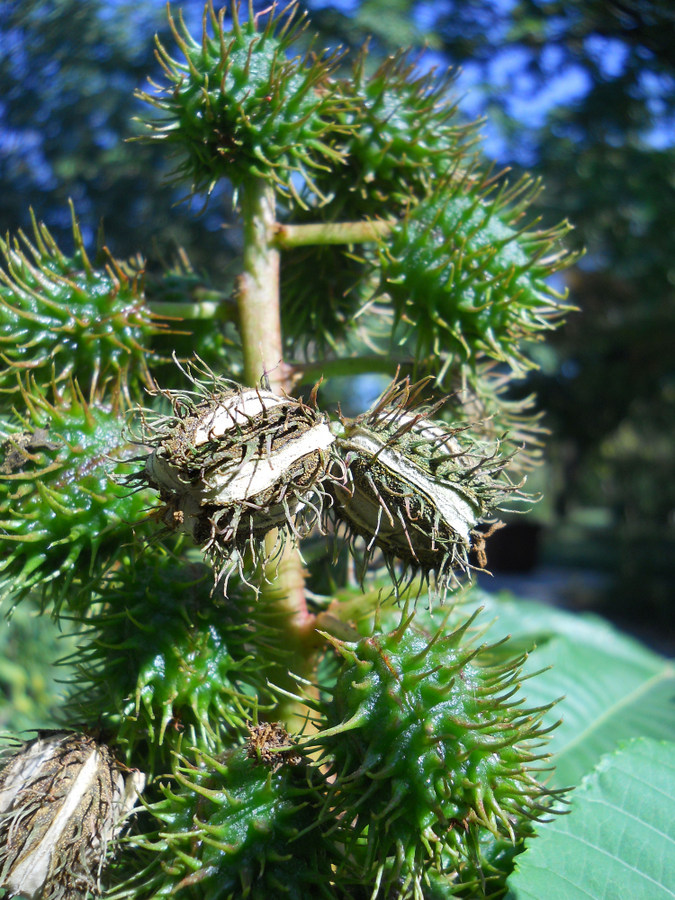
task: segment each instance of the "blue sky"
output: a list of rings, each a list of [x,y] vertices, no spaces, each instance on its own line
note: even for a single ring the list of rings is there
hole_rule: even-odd
[[[500,163],[514,158],[525,168],[537,166],[533,146],[527,136],[544,125],[550,112],[556,108],[581,101],[593,85],[587,70],[556,46],[545,46],[539,58],[541,75],[537,77],[530,68],[531,51],[521,45],[507,44],[508,11],[515,0],[491,0],[492,6],[486,1],[476,7],[477,27],[492,27],[491,41],[505,40],[504,47],[486,61],[465,63],[454,83],[454,93],[462,110],[470,120],[489,113],[489,97],[498,97],[509,114],[522,125],[516,145],[508,145],[496,119],[488,115],[483,131],[485,154]],[[50,77],[56,73],[59,64],[47,62],[38,74],[27,67],[19,32],[2,31],[3,21],[11,8],[20,9],[19,0],[0,0],[0,35],[5,62],[15,70],[17,83],[39,80],[42,101],[31,122],[14,131],[5,120],[3,99],[0,97],[0,164],[11,180],[12,166],[31,166],[35,185],[47,193],[55,187],[55,176],[43,154],[42,141],[49,124],[50,92],[63,83],[55,78],[50,89]],[[107,0],[101,7],[100,17],[118,34],[121,26],[132,57],[146,53],[154,32],[165,20],[165,0]],[[637,88],[653,116],[653,126],[640,137],[656,149],[671,147],[675,139],[675,124],[669,114],[664,98],[675,93],[674,81],[646,65]],[[620,77],[626,64],[627,48],[621,41],[596,35],[585,38],[585,49],[595,62],[601,77],[608,79]],[[451,8],[451,0],[436,0],[416,4],[416,23],[421,30],[434,30],[441,14]],[[176,12],[182,5],[190,31],[199,35],[204,0],[184,0],[171,5]],[[106,129],[106,109],[102,107],[98,124],[94,115],[90,124],[99,147],[110,150],[118,139],[118,134]],[[306,0],[310,10],[332,5],[349,15],[360,7],[359,0]],[[449,61],[436,50],[428,49],[419,58],[419,68],[445,70]],[[491,7],[496,11],[492,21],[481,22],[479,16],[489,16]],[[255,10],[267,8],[267,0],[255,0]],[[547,25],[554,31],[563,25],[552,19]],[[68,99],[58,95],[52,102],[62,105]],[[128,75],[122,73],[125,91],[134,87],[127,85]],[[99,52],[104,56],[108,48],[102,43]],[[143,78],[136,87],[146,87]]]

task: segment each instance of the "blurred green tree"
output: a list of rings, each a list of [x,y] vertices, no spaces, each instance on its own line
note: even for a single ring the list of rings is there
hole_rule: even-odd
[[[155,31],[166,40],[168,31],[162,3],[92,0],[84,4],[75,0],[10,0],[0,6],[0,38],[4,51],[0,59],[0,178],[3,188],[0,203],[0,234],[21,225],[30,228],[29,207],[33,207],[58,241],[70,241],[71,225],[67,199],[73,199],[87,242],[101,225],[105,240],[118,255],[127,256],[140,250],[152,260],[170,259],[178,246],[187,247],[196,265],[208,259],[222,263],[225,256],[221,217],[197,214],[203,203],[184,204],[174,216],[166,192],[178,202],[185,193],[166,183],[171,165],[156,147],[128,143],[140,130],[133,121],[142,104],[132,96],[135,88],[144,87],[148,72],[156,71],[151,44],[138,37]]]

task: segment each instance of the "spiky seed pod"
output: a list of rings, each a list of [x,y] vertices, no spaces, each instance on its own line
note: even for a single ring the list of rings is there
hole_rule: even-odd
[[[8,395],[9,406],[18,399],[17,373],[30,373],[41,386],[47,386],[53,381],[61,385],[74,376],[82,384],[101,385],[111,381],[111,389],[137,393],[140,383],[150,383],[147,368],[147,345],[150,335],[162,327],[145,303],[141,263],[130,266],[117,261],[104,249],[102,265],[93,265],[87,255],[80,230],[71,205],[74,252],[70,257],[62,252],[45,226],[33,219],[33,241],[20,231],[18,239],[0,241],[0,251],[4,265],[0,270],[0,393]]]
[[[440,77],[435,71],[420,75],[408,51],[400,51],[383,62],[375,72],[367,72],[367,52],[363,51],[356,60],[351,80],[342,82],[342,90],[353,98],[346,119],[352,127],[344,140],[345,164],[330,175],[330,188],[334,197],[324,212],[339,221],[372,217],[374,211],[383,216],[397,215],[430,193],[435,180],[457,167],[476,141],[477,124],[458,121],[456,103],[448,99],[455,76],[450,70]],[[318,180],[323,187],[323,179],[327,176],[319,175]]]
[[[172,404],[174,414],[147,422],[142,440],[154,448],[146,461],[144,477],[165,502],[164,524],[190,535],[205,550],[220,571],[231,571],[244,547],[249,547],[257,561],[265,561],[270,555],[264,544],[265,535],[279,528],[278,550],[288,530],[295,536],[301,536],[313,527],[323,506],[324,481],[330,461],[329,449],[334,440],[326,417],[307,404],[260,388],[245,388],[215,377],[211,386],[198,384],[198,395],[177,391],[163,391]]]
[[[478,550],[478,564],[484,565],[482,550],[484,538],[476,527],[517,490],[502,474],[508,460],[500,456],[498,442],[490,447],[473,440],[465,425],[454,427],[431,417],[439,408],[421,408],[418,398],[425,382],[412,386],[404,381],[392,383],[370,410],[355,419],[342,419],[340,432],[334,446],[334,455],[344,477],[330,482],[329,488],[334,498],[333,512],[353,534],[365,540],[364,570],[375,547],[381,549],[395,577],[394,562],[402,561],[404,573],[434,574],[437,587],[442,593],[456,570],[467,570],[472,547]]]
[[[432,191],[435,180],[457,166],[473,144],[476,126],[458,123],[456,105],[447,99],[454,76],[449,73],[439,78],[434,72],[419,76],[408,54],[401,51],[385,61],[375,72],[366,73],[367,53],[360,53],[350,79],[343,79],[338,83],[351,108],[343,116],[350,129],[343,141],[344,164],[316,174],[316,183],[331,202],[314,203],[308,212],[300,213],[298,220],[332,223],[398,217]],[[305,246],[285,252],[281,261],[284,334],[298,341],[311,341],[334,350],[336,341],[359,332],[367,320],[369,333],[376,324],[357,315],[369,303],[377,286],[377,254],[366,245],[340,251],[339,247]]]
[[[296,357],[303,352],[311,357],[310,347],[340,355],[340,344],[350,336],[358,343],[361,337],[372,341],[372,335],[362,327],[365,321],[356,315],[366,305],[378,284],[367,281],[372,277],[374,258],[372,249],[363,248],[342,250],[338,247],[320,245],[295,248],[284,252],[281,257],[281,310],[284,336]],[[312,209],[313,219],[320,213]]]
[[[535,367],[520,348],[523,342],[541,339],[542,332],[553,328],[570,308],[545,279],[574,261],[575,255],[560,248],[560,241],[571,229],[566,222],[547,230],[533,230],[536,222],[522,226],[521,218],[540,190],[539,184],[528,179],[500,188],[469,170],[460,177],[447,179],[438,184],[434,194],[409,211],[380,250],[381,289],[391,297],[398,323],[396,338],[413,342],[415,356],[431,364],[435,358],[440,380],[458,362],[471,371],[481,354],[506,363],[517,372]]]
[[[131,536],[130,525],[146,515],[149,494],[132,493],[114,479],[133,470],[126,461],[136,450],[123,436],[118,405],[86,400],[75,382],[67,382],[63,393],[53,384],[50,393],[55,399],[51,403],[35,385],[21,387],[25,414],[0,423],[0,597],[8,596],[17,601],[32,589],[39,591],[44,601],[53,600],[57,609],[64,599],[73,609],[81,598],[74,584],[92,580],[113,558]]]
[[[176,24],[170,15],[171,30],[185,60],[175,60],[159,42],[158,54],[166,79],[159,96],[140,93],[141,98],[159,110],[162,118],[148,120],[149,140],[168,142],[183,157],[176,170],[177,177],[192,179],[193,189],[211,188],[219,178],[228,178],[236,187],[251,177],[263,178],[299,201],[293,177],[299,175],[312,185],[312,172],[342,158],[333,145],[341,128],[335,124],[343,102],[336,92],[330,77],[339,59],[337,54],[288,59],[287,53],[304,29],[302,17],[295,21],[298,5],[292,2],[279,16],[273,4],[261,31],[257,30],[262,16],[255,16],[250,2],[248,20],[240,23],[238,2],[231,3],[232,31],[225,29],[226,6],[216,15],[210,0],[205,9],[202,40],[194,40],[180,17]],[[207,33],[210,24],[213,36]]]
[[[504,452],[511,455],[508,468],[511,475],[521,475],[530,471],[538,465],[541,460],[545,439],[549,432],[542,423],[543,413],[537,409],[535,394],[525,394],[522,378],[493,360],[486,359],[479,362],[475,370],[462,378],[460,373],[455,372],[456,380],[448,379],[455,389],[450,394],[444,407],[444,418],[453,420],[458,425],[465,424],[469,426],[473,437],[490,444],[499,441]]]
[[[64,732],[49,732],[26,744],[8,760],[0,771],[0,886],[9,892],[9,896],[45,900],[80,900],[100,893],[100,877],[109,843],[120,830],[144,785],[144,776],[119,764],[108,747],[87,735]]]
[[[426,871],[431,868],[443,870],[460,884],[466,871],[473,880],[483,833],[516,841],[530,822],[547,814],[555,794],[539,783],[542,738],[549,730],[541,722],[548,708],[526,709],[513,700],[521,682],[523,657],[504,663],[495,663],[488,645],[473,646],[464,639],[473,617],[447,636],[443,628],[432,638],[417,629],[405,612],[397,629],[390,633],[376,632],[353,643],[326,636],[344,660],[326,711],[328,728],[307,741],[324,749],[335,779],[326,803],[326,819],[345,817],[352,825],[352,850],[372,872],[384,898],[395,885],[401,896],[422,897]]]
[[[143,760],[143,769],[152,777],[170,770],[172,754],[186,737],[215,753],[223,749],[223,741],[237,742],[255,708],[263,711],[270,699],[260,661],[253,659],[249,609],[242,591],[231,586],[232,603],[216,605],[210,597],[212,577],[207,566],[190,564],[158,547],[151,560],[144,557],[109,571],[92,602],[75,654],[65,661],[77,672],[64,712],[70,722],[98,720],[102,728],[116,735],[116,745],[127,762]],[[265,625],[259,624],[255,639],[265,640]]]
[[[272,897],[305,900],[309,897],[335,898],[331,883],[331,860],[327,858],[328,842],[324,842],[313,827],[317,804],[315,790],[308,784],[306,766],[287,763],[271,765],[250,756],[246,748],[240,747],[218,758],[194,749],[175,773],[178,788],[163,787],[164,799],[150,806],[150,812],[159,820],[161,837],[140,839],[139,843],[146,849],[156,852],[156,860],[147,867],[136,885],[132,877],[128,890],[139,899],[178,895],[203,900],[233,900],[244,897],[254,900],[268,900]]]

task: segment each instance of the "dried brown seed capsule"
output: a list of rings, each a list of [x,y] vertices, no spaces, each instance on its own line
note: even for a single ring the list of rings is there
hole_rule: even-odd
[[[165,392],[173,407],[173,414],[146,426],[145,441],[155,448],[146,461],[145,480],[159,492],[165,504],[164,523],[188,534],[210,554],[216,564],[226,568],[244,546],[250,546],[256,559],[263,559],[262,539],[274,528],[289,531],[298,538],[306,534],[318,519],[323,508],[324,482],[330,461],[329,449],[335,439],[325,416],[306,403],[259,388],[246,388],[214,378],[215,390],[199,403],[199,397],[183,392]]]
[[[248,725],[249,736],[246,745],[247,757],[257,760],[259,764],[268,766],[275,772],[284,765],[297,766],[302,762],[302,758],[296,749],[288,733],[280,722]]]
[[[146,780],[140,772],[127,770],[117,762],[109,748],[86,735],[63,732],[44,733],[11,756],[0,771],[0,886],[8,891],[9,896],[47,900],[76,900],[99,893],[99,877],[105,861],[108,844],[120,830]]]
[[[376,547],[381,550],[392,572],[395,559],[403,563],[404,575],[418,572],[427,577],[433,572],[439,589],[443,590],[452,579],[455,571],[469,568],[469,553],[474,545],[482,548],[482,539],[476,528],[515,488],[501,475],[507,460],[497,458],[499,444],[489,448],[471,438],[465,426],[458,428],[430,418],[440,407],[422,408],[417,400],[423,384],[410,386],[407,381],[392,384],[369,411],[355,419],[342,419],[341,431],[334,445],[335,469],[341,470],[342,477],[330,484],[336,516],[366,542],[365,566]]]

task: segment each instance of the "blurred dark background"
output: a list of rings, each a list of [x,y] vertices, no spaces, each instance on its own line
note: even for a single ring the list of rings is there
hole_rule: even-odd
[[[419,68],[462,66],[455,82],[462,112],[469,120],[486,114],[485,150],[499,165],[542,176],[547,187],[538,205],[546,225],[568,217],[576,226],[573,241],[588,248],[585,258],[565,279],[579,311],[537,351],[541,369],[523,388],[537,391],[551,432],[545,464],[531,480],[546,495],[532,513],[491,538],[492,584],[576,608],[596,609],[664,651],[675,649],[675,481],[672,462],[675,445],[675,363],[675,8],[670,0],[638,0],[622,3],[599,0],[494,0],[413,2],[409,0],[306,0],[318,45],[361,45],[368,34],[373,60],[408,45],[417,48]],[[142,111],[133,94],[157,68],[153,55],[152,34],[172,48],[163,0],[4,0],[0,5],[0,232],[28,226],[31,205],[66,250],[70,245],[67,199],[71,196],[89,245],[103,221],[106,242],[117,257],[141,253],[155,269],[171,261],[178,246],[223,289],[229,284],[237,229],[222,227],[232,208],[226,190],[217,191],[205,213],[198,203],[176,205],[183,195],[165,182],[171,165],[154,147],[124,141],[140,131],[132,119]],[[199,29],[203,0],[177,2],[193,30]]]

